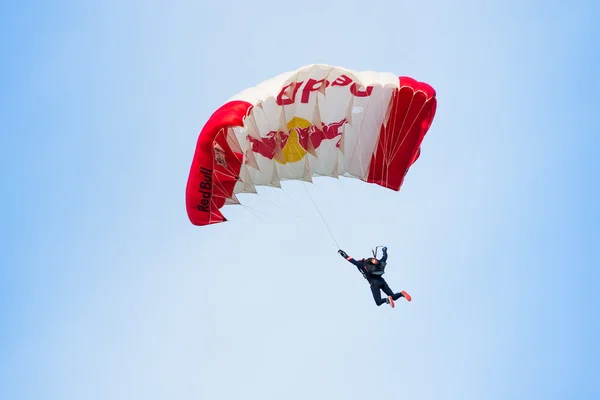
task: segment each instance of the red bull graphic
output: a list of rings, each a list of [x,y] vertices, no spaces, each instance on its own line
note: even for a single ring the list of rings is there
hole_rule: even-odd
[[[306,81],[306,83],[303,81],[293,82],[283,87],[276,98],[276,103],[280,106],[293,104],[296,100],[299,89],[302,88],[300,103],[308,103],[311,92],[319,92],[324,93],[326,88],[329,86],[342,86],[340,87],[348,86],[351,94],[356,97],[366,97],[370,96],[373,90],[373,86],[371,85],[361,89],[356,82],[346,75],[342,75],[331,82],[325,79],[319,79],[319,80],[311,78]]]
[[[196,207],[198,211],[205,212],[209,212],[210,201],[212,194],[212,179],[213,171],[205,167],[200,167],[199,174],[202,178],[198,183],[197,187],[197,191],[200,199]]]
[[[324,140],[330,140],[342,136],[342,127],[347,122],[346,118],[334,123],[327,124],[321,123],[321,127],[312,124],[304,118],[295,117],[287,123],[288,131],[270,131],[261,139],[248,135],[247,138],[251,146],[252,151],[259,154],[268,159],[273,159],[282,164],[300,161],[308,152],[316,157],[316,149],[319,148]],[[340,142],[339,139],[335,145],[339,149]]]

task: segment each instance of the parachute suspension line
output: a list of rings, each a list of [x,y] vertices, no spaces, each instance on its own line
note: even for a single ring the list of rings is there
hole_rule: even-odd
[[[330,234],[338,249],[340,248],[339,245],[332,232],[328,225],[311,195],[306,186],[305,182],[303,180],[302,184],[316,209]]]

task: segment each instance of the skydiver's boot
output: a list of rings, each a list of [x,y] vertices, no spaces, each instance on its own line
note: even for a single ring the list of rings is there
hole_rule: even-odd
[[[402,296],[406,298],[406,300],[410,302],[411,300],[411,296],[404,290],[401,291]]]
[[[395,306],[395,304],[392,296],[387,296],[389,297],[385,299],[386,304],[387,303],[390,304],[390,305],[393,309]]]

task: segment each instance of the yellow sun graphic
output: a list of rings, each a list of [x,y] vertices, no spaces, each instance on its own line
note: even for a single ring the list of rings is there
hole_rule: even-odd
[[[294,116],[287,124],[289,136],[285,145],[282,150],[283,160],[275,160],[281,164],[292,163],[300,161],[306,155],[306,151],[300,144],[298,134],[295,128],[309,128],[312,124],[308,120]]]

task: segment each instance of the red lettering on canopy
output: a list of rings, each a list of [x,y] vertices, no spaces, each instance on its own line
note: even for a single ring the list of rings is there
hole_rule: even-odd
[[[295,100],[296,94],[303,82],[293,82],[283,87],[277,97],[276,102],[279,106],[288,105],[293,104]],[[290,90],[293,91],[290,96]]]
[[[373,90],[373,86],[368,86],[363,89],[347,75],[341,75],[332,82],[325,79],[318,80],[311,78],[307,81],[303,89],[301,99],[300,98],[301,103],[308,103],[311,93],[317,91],[324,93],[326,87],[330,86],[347,86],[351,84],[349,89],[352,95],[359,97],[367,97],[371,95]],[[277,105],[281,106],[293,104],[296,100],[297,92],[304,83],[304,81],[293,82],[283,87],[276,98]]]
[[[350,87],[350,91],[354,96],[359,97],[367,97],[371,95],[373,88],[373,86],[367,86],[365,90],[360,90],[358,89],[358,85],[356,83],[352,83],[354,84]]]
[[[353,82],[353,80],[349,77],[345,75],[341,75],[333,81],[331,85],[334,86],[346,86]]]
[[[312,91],[320,91],[324,94],[324,90],[330,83],[324,79],[316,80],[311,78],[307,82],[303,89],[301,103],[308,103],[309,98]]]

